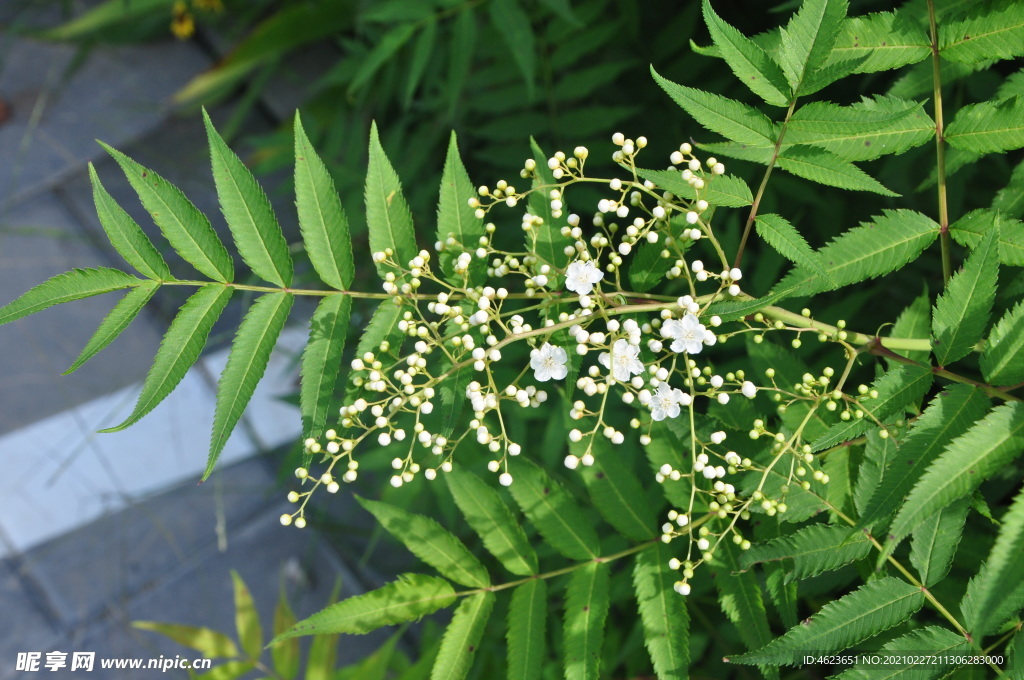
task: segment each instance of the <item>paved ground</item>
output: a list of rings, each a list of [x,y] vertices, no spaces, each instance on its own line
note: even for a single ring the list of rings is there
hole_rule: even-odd
[[[245,301],[238,300],[212,335],[211,354],[187,377],[178,393],[135,427],[118,435],[94,435],[128,408],[181,295],[160,295],[113,345],[72,376],[61,376],[116,299],[105,296],[59,307],[0,328],[0,632],[0,679],[27,677],[14,669],[17,652],[94,651],[98,656],[152,657],[184,653],[183,648],[129,624],[142,618],[233,630],[230,569],[237,569],[252,589],[266,628],[282,583],[300,616],[322,607],[338,578],[344,597],[381,583],[381,577],[357,566],[363,545],[351,542],[337,551],[314,530],[283,529],[276,520],[287,504],[276,478],[280,457],[259,455],[297,436],[298,414],[277,399],[295,386],[293,355],[302,342],[301,324],[279,350],[268,374],[269,387],[253,401],[256,413],[233,437],[220,470],[208,483],[196,487],[197,472],[204,463],[216,370]],[[170,94],[217,58],[190,42],[164,41],[147,47],[98,48],[82,57],[74,48],[10,36],[2,22],[27,18],[36,24],[56,18],[22,13],[31,3],[4,3],[0,10],[0,95],[10,114],[0,125],[0,304],[72,266],[122,266],[117,255],[104,242],[92,206],[85,164],[93,161],[106,186],[151,234],[155,232],[118,170],[93,140],[102,139],[176,182],[206,213],[217,214],[201,122],[197,116],[175,117],[167,104]],[[247,124],[250,131],[266,130],[296,106],[295,76],[283,67],[281,84]],[[348,638],[339,648],[339,659],[355,661],[380,642],[381,638]],[[361,516],[339,493],[341,516]],[[278,211],[288,231],[291,211],[286,203]]]

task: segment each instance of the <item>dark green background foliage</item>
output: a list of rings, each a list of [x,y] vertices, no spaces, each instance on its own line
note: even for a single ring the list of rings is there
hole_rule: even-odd
[[[420,247],[431,245],[442,167],[457,168],[451,130],[474,184],[510,179],[531,151],[530,136],[546,151],[589,146],[588,175],[604,176],[612,131],[650,139],[641,163],[658,170],[683,140],[720,159],[754,191],[715,214],[715,231],[727,253],[743,252],[744,290],[759,301],[722,304],[723,317],[809,306],[820,323],[846,321],[864,352],[850,379],[878,389],[877,416],[896,433],[887,439],[873,423],[815,417],[803,433],[832,483],[789,495],[787,515],[756,514],[746,532],[755,547],[744,552],[727,540],[695,577],[685,600],[671,591],[678,574],[665,566],[676,551],[657,542],[658,523],[670,506],[686,507],[688,491],[649,483],[662,462],[687,466],[689,426],[660,427],[646,451],[633,439],[581,474],[564,472],[569,394],[554,396],[552,408],[509,418],[511,438],[535,443],[508,494],[468,471],[483,466],[484,454],[467,451],[446,484],[414,485],[362,505],[442,577],[414,574],[299,623],[290,634],[362,632],[457,604],[433,669],[436,678],[545,677],[650,677],[824,677],[824,668],[793,670],[800,651],[894,650],[1014,653],[1024,601],[1024,503],[1020,495],[1024,418],[1019,396],[1024,378],[1024,161],[1024,7],[1016,2],[935,1],[941,89],[935,92],[928,3],[842,2],[643,2],[540,0],[341,2],[310,0],[285,3],[228,3],[225,15],[208,20],[238,43],[220,67],[195,79],[178,96],[185,107],[225,100],[238,106],[227,131],[235,130],[283,57],[315,44],[333,51],[337,60],[326,72],[310,74],[301,128],[288,121],[255,142],[258,171],[291,166],[301,148],[307,174],[295,173],[300,206],[317,200],[335,210],[327,173],[311,159],[322,156],[347,212],[355,250],[305,222],[302,240],[336,257],[296,263],[296,286],[378,290],[377,276],[364,255],[373,241],[413,252],[411,225],[384,236],[375,215],[392,209],[382,193],[364,192],[365,174],[407,199]],[[806,341],[798,352],[769,338],[762,344],[735,342],[715,349],[716,370],[776,371],[781,385],[839,364],[836,345]],[[127,323],[159,286],[111,270],[70,273],[0,310],[0,324],[54,303],[132,287],[115,317]],[[89,15],[49,34],[62,40],[121,40],[166,18],[168,2],[150,0],[127,14]],[[349,298],[334,294],[322,302],[303,373],[306,384],[338,363],[351,310]],[[293,269],[274,229],[231,224],[239,253],[257,277],[287,288]],[[289,312],[292,294],[274,291],[252,305],[232,352],[259,365]],[[775,407],[761,396],[754,403],[697,414],[699,436],[724,427],[738,453],[758,460],[765,448],[745,437],[753,419]],[[221,203],[261,207],[266,200],[207,119]],[[156,361],[157,377],[185,370],[205,340],[204,325],[223,306],[223,288],[211,282],[186,305],[192,329],[187,351]],[[251,373],[228,362],[210,464],[248,397]],[[231,258],[213,243],[174,246],[211,280],[231,279]],[[308,430],[323,428],[334,374],[301,396]],[[130,241],[134,232],[98,187],[97,204],[112,240]],[[931,339],[932,350],[894,355],[870,340],[872,336]],[[392,325],[380,314],[365,336],[348,338],[349,352],[377,346]],[[944,173],[937,170],[934,106],[941,93],[945,124]],[[656,273],[641,271],[635,279],[671,296],[686,290]],[[156,280],[167,265],[143,247],[136,268]],[[159,225],[166,234],[208,235],[200,215],[189,226]],[[942,677],[950,668],[916,667],[883,677]],[[753,194],[758,218],[745,248],[740,245]],[[792,431],[807,409],[800,403],[779,418]],[[957,678],[990,678],[992,667],[954,669]],[[163,396],[153,387],[131,417],[139,418]],[[498,235],[514,247],[519,237],[514,217]],[[142,201],[170,196],[170,189],[142,187]],[[225,196],[225,176],[244,185],[238,196]],[[880,678],[881,669],[854,670],[842,677]],[[371,453],[360,459],[382,470],[389,457]],[[343,518],[317,517],[320,525],[344,530]],[[404,603],[398,612],[375,609],[382,600]],[[130,178],[139,169],[112,151]],[[582,188],[573,205],[594,205]],[[761,194],[765,165],[773,171]]]

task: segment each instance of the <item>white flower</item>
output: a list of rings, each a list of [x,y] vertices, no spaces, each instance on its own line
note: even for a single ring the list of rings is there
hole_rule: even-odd
[[[681,320],[671,319],[663,323],[661,332],[664,337],[673,339],[670,349],[675,352],[686,352],[690,354],[698,354],[707,340],[707,330],[693,313],[687,313]]]
[[[588,295],[593,291],[594,285],[603,279],[604,274],[597,267],[593,261],[585,261],[576,260],[569,264],[566,273],[566,288],[580,295]]]
[[[667,383],[662,382],[650,399],[651,417],[656,421],[678,417],[680,413],[680,404],[688,405],[692,402],[689,395],[676,388],[671,388]]]
[[[566,366],[568,355],[563,348],[554,346],[546,342],[541,348],[532,351],[530,364],[538,381],[547,381],[551,379],[560,380],[567,376],[568,370]]]
[[[602,353],[599,357],[599,362],[604,366],[609,369],[613,377],[620,382],[628,382],[632,375],[643,373],[643,364],[639,358],[640,347],[629,343],[626,339],[619,338],[613,345],[610,353]]]

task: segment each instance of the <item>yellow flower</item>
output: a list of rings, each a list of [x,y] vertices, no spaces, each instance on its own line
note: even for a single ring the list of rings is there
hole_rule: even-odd
[[[170,26],[171,31],[178,39],[183,40],[191,37],[195,29],[195,24],[194,19],[183,0],[178,0],[174,5],[172,9],[172,20]]]

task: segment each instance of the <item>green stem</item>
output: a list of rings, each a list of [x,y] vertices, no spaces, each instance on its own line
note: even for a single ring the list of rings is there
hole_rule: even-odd
[[[760,203],[765,191],[767,183],[771,175],[778,158],[789,120],[795,109],[796,97],[790,104],[780,128],[779,134],[774,147],[772,155],[754,199],[745,226],[741,241],[737,251],[733,266],[739,269],[747,242],[756,218]]]
[[[934,114],[936,135],[937,178],[938,207],[940,230],[940,242],[943,276],[943,282],[948,281],[952,274],[951,251],[951,239],[949,233],[949,217],[948,213],[945,158],[944,125],[942,102],[940,58],[939,52],[934,0],[927,0],[932,57]]]
[[[990,396],[1006,401],[1022,401],[1022,399],[990,385],[964,377],[940,367],[923,364],[893,352],[887,347],[882,345],[880,338],[876,338],[866,346],[869,352],[874,355],[886,357],[896,362],[928,369],[935,375],[956,382],[973,386],[983,391]]]

